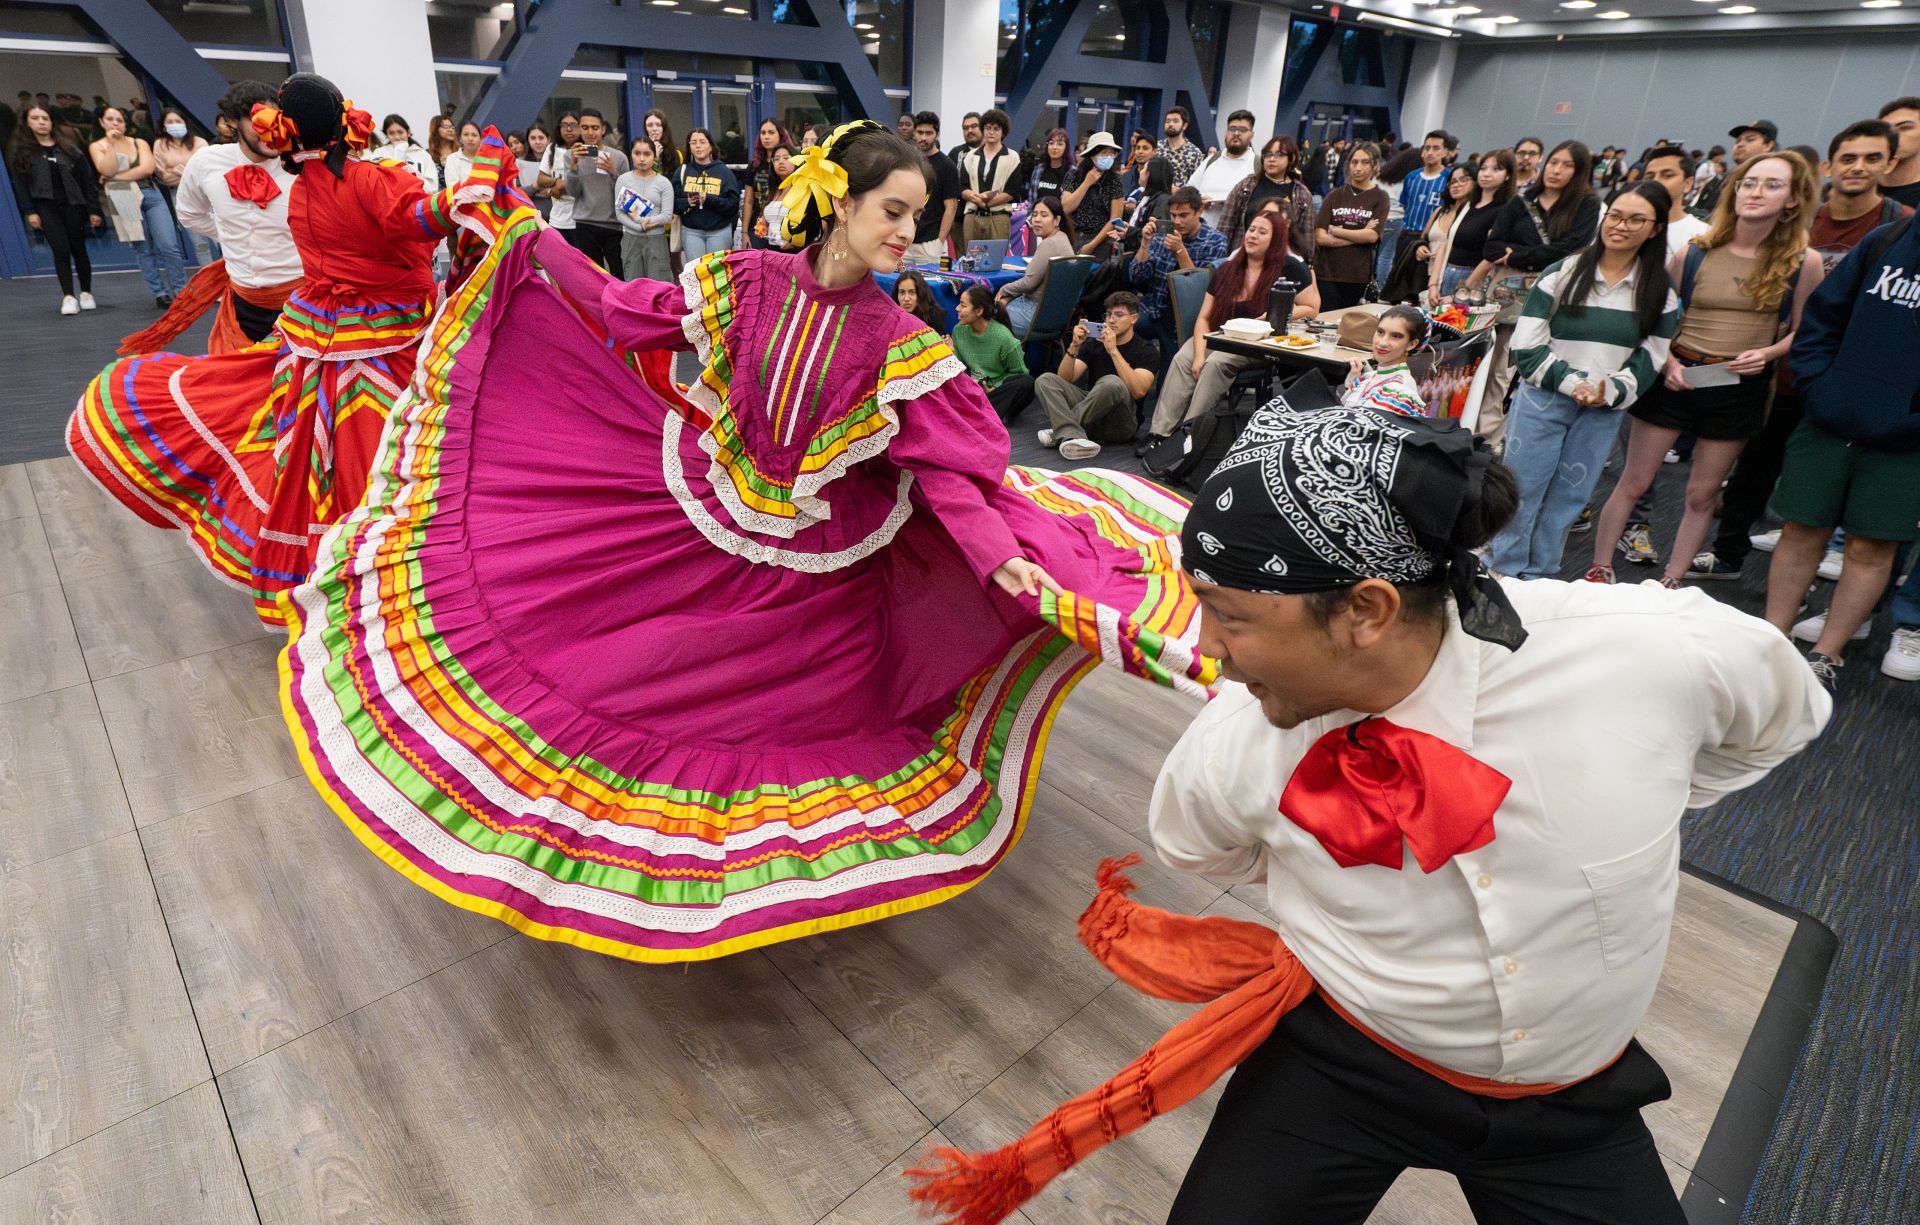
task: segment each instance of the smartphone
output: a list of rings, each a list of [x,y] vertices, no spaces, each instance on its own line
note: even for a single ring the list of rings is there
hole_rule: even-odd
[[[1104,322],[1087,321],[1084,325],[1088,339],[1099,340],[1104,330]]]

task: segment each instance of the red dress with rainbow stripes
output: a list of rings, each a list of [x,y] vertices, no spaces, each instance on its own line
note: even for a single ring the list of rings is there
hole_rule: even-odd
[[[284,709],[309,778],[368,849],[435,895],[536,936],[650,963],[709,958],[928,907],[983,880],[1021,837],[1052,719],[1077,679],[1101,664],[1202,697],[1213,670],[1197,652],[1198,606],[1178,567],[1177,534],[1186,503],[1155,485],[1117,473],[1009,469],[1007,432],[946,341],[894,305],[871,279],[828,290],[810,272],[814,253],[724,252],[692,262],[680,284],[611,281],[529,211],[508,223],[478,270],[437,315],[414,391],[394,413],[364,503],[327,536],[312,577],[283,600],[293,629],[282,667]],[[1067,594],[1012,598],[988,577],[1013,555],[1044,566]],[[686,389],[669,379],[672,353],[692,349],[701,372]]]
[[[116,360],[89,384],[68,426],[68,447],[84,468],[133,513],[155,526],[184,530],[215,575],[252,594],[258,614],[269,624],[283,623],[276,596],[307,578],[320,535],[360,500],[388,412],[409,384],[437,296],[430,266],[434,246],[461,226],[461,211],[493,197],[504,149],[489,139],[476,158],[474,178],[429,197],[409,170],[392,163],[349,160],[336,178],[317,154],[307,154],[290,193],[287,219],[305,270],[305,283],[287,300],[273,336],[238,352],[204,356],[163,353]]]

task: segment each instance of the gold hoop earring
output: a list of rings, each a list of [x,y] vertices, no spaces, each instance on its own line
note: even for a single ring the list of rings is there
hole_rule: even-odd
[[[830,258],[837,261],[846,257],[848,245],[842,230],[836,228],[829,243],[830,251]]]

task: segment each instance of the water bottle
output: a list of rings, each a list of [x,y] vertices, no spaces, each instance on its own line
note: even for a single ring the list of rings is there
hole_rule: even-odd
[[[1274,335],[1284,336],[1289,331],[1297,290],[1292,281],[1282,280],[1275,285],[1270,292],[1267,318]]]

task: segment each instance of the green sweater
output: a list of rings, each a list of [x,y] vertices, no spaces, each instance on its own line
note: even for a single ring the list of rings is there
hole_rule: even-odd
[[[962,324],[956,327],[951,339],[955,351],[971,375],[989,390],[995,389],[1009,376],[1027,373],[1020,344],[1004,324],[996,321],[987,325],[984,335],[976,335],[972,327]]]

